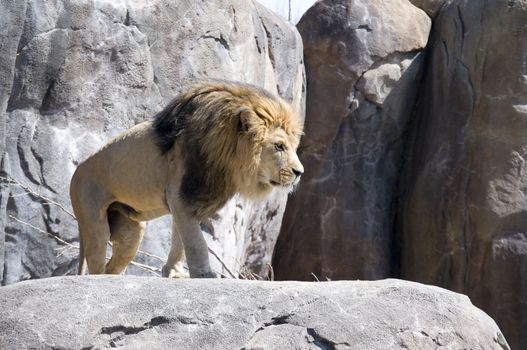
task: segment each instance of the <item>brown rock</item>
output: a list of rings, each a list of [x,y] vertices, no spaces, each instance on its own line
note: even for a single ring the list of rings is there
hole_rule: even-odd
[[[393,225],[392,201],[401,159],[403,137],[413,104],[421,62],[421,51],[426,44],[430,27],[430,18],[405,0],[375,1],[318,1],[304,16],[297,26],[304,40],[304,52],[308,85],[305,133],[300,152],[306,171],[299,189],[290,199],[273,261],[277,279],[313,279],[312,273],[322,279],[379,278],[388,276],[390,271],[390,254]]]
[[[459,1],[442,10],[436,22],[423,92],[420,99],[419,118],[413,129],[413,139],[408,150],[403,186],[405,191],[401,208],[402,262],[402,277],[451,289],[468,295],[475,304],[491,315],[501,328],[513,349],[527,349],[527,283],[527,139],[527,68],[525,60],[527,53],[527,8],[523,2],[485,1]]]

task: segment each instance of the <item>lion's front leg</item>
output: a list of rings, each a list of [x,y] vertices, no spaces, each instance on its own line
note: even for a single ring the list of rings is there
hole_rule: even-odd
[[[186,271],[184,266],[185,258],[184,247],[179,233],[175,225],[173,220],[172,227],[172,240],[170,252],[166,263],[163,267],[162,272],[162,277],[175,278],[186,278],[190,277],[188,271]]]
[[[209,261],[208,247],[199,226],[199,221],[186,212],[186,209],[177,204],[173,214],[173,230],[177,231],[172,233],[173,238],[172,245],[180,243],[173,239],[178,232],[182,241],[191,279],[192,278],[216,278],[217,276],[211,269]],[[169,272],[179,260],[177,256],[177,248],[173,257],[168,260],[166,266]]]

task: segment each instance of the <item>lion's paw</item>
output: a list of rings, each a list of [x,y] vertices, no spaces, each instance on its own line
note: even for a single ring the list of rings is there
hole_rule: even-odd
[[[173,267],[169,267],[165,265],[162,269],[162,275],[163,277],[172,278],[190,278],[189,272],[185,271],[181,271],[180,269],[176,269]]]

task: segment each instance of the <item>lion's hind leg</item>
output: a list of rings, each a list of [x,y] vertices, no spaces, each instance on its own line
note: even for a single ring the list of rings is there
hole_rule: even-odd
[[[87,266],[90,274],[101,274],[105,273],[106,249],[110,234],[108,223],[105,221],[88,220],[78,219],[79,229],[79,233],[81,237],[81,247],[82,251],[79,257],[86,259]],[[79,271],[84,273],[84,262],[79,261],[80,266]]]
[[[86,268],[86,264],[90,274],[105,274],[107,246],[110,239],[110,229],[108,221],[108,208],[114,200],[113,195],[98,183],[92,180],[97,177],[92,173],[91,165],[87,163],[82,163],[77,169],[72,177],[70,185],[70,194],[72,207],[78,224],[80,249],[79,256],[79,274],[83,274]]]
[[[129,216],[125,215],[120,211],[109,211],[108,216],[108,221],[111,233],[110,240],[112,243],[112,256],[109,262],[106,264],[105,273],[110,274],[119,274],[124,271],[127,266],[133,259],[138,249],[144,234],[144,232],[146,225],[144,222],[132,220]]]
[[[75,190],[74,195],[72,197],[72,204],[77,221],[79,230],[80,247],[79,262],[79,274],[84,274],[86,267],[86,263],[90,274],[102,274],[105,272],[106,252],[107,244],[110,237],[110,233],[106,213],[107,204],[106,206],[103,201],[94,201],[92,197],[85,195],[89,191]]]

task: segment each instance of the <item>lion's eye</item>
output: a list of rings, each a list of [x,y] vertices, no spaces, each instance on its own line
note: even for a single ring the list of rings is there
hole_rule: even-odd
[[[276,143],[275,146],[276,150],[282,152],[285,150],[285,145],[282,143]]]

